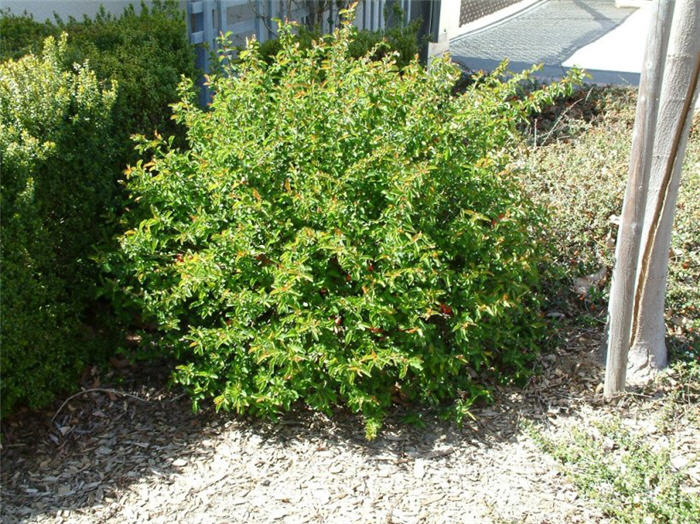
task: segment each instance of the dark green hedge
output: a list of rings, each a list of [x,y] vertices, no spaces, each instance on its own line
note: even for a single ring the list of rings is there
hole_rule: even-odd
[[[113,160],[113,125],[111,112],[116,96],[115,90],[100,88],[94,74],[85,65],[66,72],[61,64],[66,52],[65,37],[57,43],[50,36],[41,57],[30,55],[0,64],[0,154],[2,158],[1,206],[2,291],[1,322],[2,348],[2,412],[6,413],[16,402],[25,401],[35,408],[51,400],[54,392],[69,387],[92,350],[89,334],[82,321],[86,306],[94,297],[97,268],[89,259],[93,246],[110,234],[109,226],[102,218],[113,208],[116,191],[114,172],[107,167]]]
[[[130,6],[118,17],[102,9],[94,19],[37,22],[25,16],[6,15],[0,19],[0,59],[17,58],[29,52],[39,52],[44,36],[58,37],[63,32],[68,34],[67,48],[63,59],[65,67],[87,61],[99,80],[118,83],[117,98],[113,111],[120,151],[120,161],[125,164],[124,158],[132,159],[133,148],[129,136],[134,133],[152,134],[155,129],[168,134],[178,134],[168,105],[177,100],[177,86],[182,75],[193,77],[195,73],[193,49],[187,38],[184,14],[176,0],[156,1],[149,7],[142,5],[139,11]]]
[[[360,30],[355,32],[349,45],[349,55],[355,59],[369,55],[373,60],[380,60],[390,54],[395,54],[396,65],[400,68],[407,66],[421,50],[421,40],[418,35],[421,20],[417,20],[405,26],[398,25],[381,31]],[[324,38],[328,39],[330,35],[323,35],[320,31],[301,26],[294,37],[301,50],[307,50],[312,47],[313,42]],[[270,39],[260,44],[260,52],[264,60],[268,63],[272,63],[276,54],[282,49],[279,39]],[[401,17],[400,11],[396,16]]]
[[[134,155],[131,133],[154,134],[154,130],[178,136],[169,105],[178,99],[177,85],[183,75],[194,76],[194,53],[187,40],[184,17],[176,2],[157,2],[149,9],[128,9],[119,17],[102,12],[93,20],[41,23],[27,17],[6,15],[0,19],[0,54],[2,58],[0,84],[0,153],[2,157],[2,271],[1,318],[2,414],[7,414],[14,404],[26,403],[35,408],[50,402],[56,392],[71,388],[84,364],[97,361],[111,349],[97,333],[104,330],[95,317],[100,272],[93,258],[114,236],[123,201],[119,181]],[[42,52],[44,36],[60,41],[60,46],[50,41]]]

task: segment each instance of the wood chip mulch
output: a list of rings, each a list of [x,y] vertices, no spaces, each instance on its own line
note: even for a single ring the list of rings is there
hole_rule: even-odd
[[[494,405],[474,410],[475,419],[460,427],[424,412],[424,428],[404,424],[396,412],[375,441],[365,442],[360,419],[342,411],[331,417],[298,409],[275,423],[206,412],[193,416],[188,399],[167,387],[167,369],[131,369],[120,385],[113,385],[120,372],[112,371],[108,387],[95,375],[85,387],[95,389],[70,399],[58,412],[22,413],[3,423],[1,522],[339,522],[605,522],[605,518],[577,494],[554,461],[539,449],[521,428],[525,419],[552,429],[578,423],[593,413],[614,412],[643,423],[651,418],[663,400],[663,392],[626,395],[613,404],[604,404],[601,394],[602,369],[596,358],[600,335],[583,332],[567,341],[560,353],[542,357],[543,371],[524,388],[498,388]],[[689,453],[700,454],[698,440],[685,444]]]

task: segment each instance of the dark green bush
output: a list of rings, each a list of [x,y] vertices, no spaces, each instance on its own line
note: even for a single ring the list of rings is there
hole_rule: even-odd
[[[21,401],[35,408],[51,400],[54,393],[76,384],[76,373],[88,362],[96,362],[111,348],[98,333],[115,329],[116,322],[109,315],[109,308],[96,301],[101,272],[92,257],[113,239],[124,197],[116,185],[128,163],[135,158],[131,133],[152,134],[155,129],[169,134],[183,135],[171,117],[170,104],[178,99],[177,87],[182,75],[194,75],[194,55],[186,35],[184,15],[177,2],[169,0],[137,12],[130,6],[119,18],[102,11],[96,18],[40,23],[28,17],[5,14],[0,19],[0,56],[2,64],[2,294],[2,413]],[[17,62],[11,61],[29,53],[40,55],[41,36],[68,34],[59,47],[49,43],[43,60],[30,56]],[[95,82],[115,89],[101,92]],[[75,69],[73,64],[90,64]]]
[[[40,23],[26,17],[6,14],[0,19],[0,59],[15,58],[29,52],[37,52],[44,35],[58,36],[63,32],[68,33],[68,44],[63,58],[65,67],[71,67],[73,63],[83,63],[87,60],[99,80],[119,83],[114,112],[117,145],[123,166],[133,158],[133,144],[128,137],[133,133],[151,134],[155,129],[167,134],[179,133],[171,117],[169,105],[177,100],[177,86],[182,75],[193,77],[195,73],[193,48],[188,41],[183,12],[176,0],[156,1],[149,7],[143,5],[138,13],[131,5],[118,17],[102,10],[95,18]]]
[[[40,53],[42,44],[45,38],[49,36],[57,36],[57,28],[53,25],[49,23],[42,23],[35,21],[31,16],[16,16],[7,11],[0,10],[0,61],[4,61],[10,59],[18,59],[27,54],[34,53]]]
[[[420,51],[421,42],[418,36],[420,21],[418,20],[404,26],[399,25],[380,31],[363,30],[354,32],[348,48],[350,57],[357,59],[368,55],[375,60],[380,60],[391,53],[398,53],[395,57],[396,64],[401,68],[407,66]],[[330,38],[317,30],[302,26],[298,28],[294,38],[301,50],[308,50],[317,39]],[[276,55],[281,49],[280,39],[270,39],[260,44],[260,53],[265,61],[270,65],[274,60]],[[400,17],[401,12],[395,16]]]
[[[183,100],[174,107],[177,120],[187,127],[188,149],[177,149],[166,139],[141,140],[143,156],[127,178],[134,202],[147,217],[121,237],[121,254],[111,262],[121,285],[155,325],[162,349],[182,359],[174,378],[188,389],[196,405],[210,397],[218,408],[273,416],[299,401],[324,412],[341,403],[365,416],[367,437],[374,437],[393,398],[431,404],[460,399],[462,408],[487,389],[476,377],[515,380],[526,376],[537,346],[540,322],[536,296],[538,248],[534,240],[541,216],[522,196],[507,168],[517,122],[532,108],[569,87],[569,81],[535,92],[523,101],[515,98],[521,76],[502,82],[495,74],[456,98],[450,92],[460,70],[447,60],[437,60],[428,72],[413,61],[401,73],[389,55],[380,61],[350,56],[356,32],[347,26],[308,49],[301,49],[288,26],[281,29],[281,50],[269,65],[254,42],[229,75],[211,78],[215,96],[209,112],[197,107],[191,83],[183,86]]]
[[[396,65],[402,68],[412,62],[421,49],[421,43],[418,33],[421,21],[417,20],[405,26],[395,26],[382,31],[375,31],[363,30],[356,33],[348,48],[350,55],[354,58],[360,58],[369,54],[374,60],[379,60],[392,53],[397,53],[394,58]]]
[[[63,67],[66,51],[65,37],[56,43],[51,36],[46,42],[42,56],[28,55],[16,61],[10,60],[0,64],[0,154],[2,169],[0,218],[2,223],[0,242],[2,270],[1,337],[2,396],[1,412],[5,413],[21,400],[36,408],[51,400],[54,393],[69,386],[90,356],[91,347],[89,335],[83,327],[82,320],[87,305],[95,296],[98,267],[88,260],[93,245],[104,240],[111,232],[102,217],[113,209],[116,190],[114,171],[108,167],[113,160],[113,130],[111,113],[117,92],[100,88],[93,72],[84,64],[66,72]]]

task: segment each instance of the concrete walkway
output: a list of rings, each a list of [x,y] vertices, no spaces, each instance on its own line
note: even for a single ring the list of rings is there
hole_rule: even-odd
[[[540,62],[544,68],[537,75],[544,80],[561,77],[570,66],[584,67],[592,77],[590,81],[600,84],[638,85],[639,76],[649,23],[649,8],[617,8],[614,0],[542,0],[534,4],[523,3],[525,8],[487,26],[454,38],[450,42],[450,52],[454,60],[466,69],[475,70],[491,70],[507,57],[510,61],[509,70],[520,71]]]

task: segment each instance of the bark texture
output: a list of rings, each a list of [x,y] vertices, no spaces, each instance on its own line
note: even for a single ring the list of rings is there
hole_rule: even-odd
[[[669,40],[663,84],[661,91],[650,178],[637,279],[633,321],[633,340],[628,359],[627,374],[631,381],[644,380],[667,365],[667,352],[665,342],[664,305],[671,234],[681,176],[681,169],[689,132],[695,101],[698,95],[698,71],[700,67],[700,3],[696,0],[677,0]]]
[[[612,279],[609,306],[609,330],[604,395],[609,398],[625,389],[628,351],[631,339],[637,271],[649,178],[660,94],[674,2],[670,0],[661,0],[654,8],[641,76],[633,137],[629,172],[616,248],[616,262]]]

